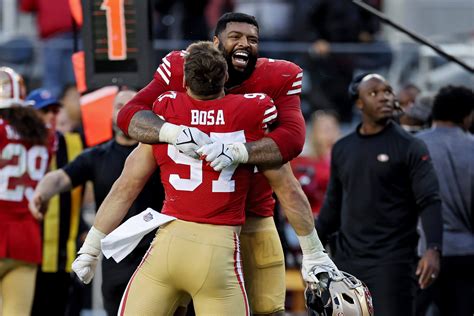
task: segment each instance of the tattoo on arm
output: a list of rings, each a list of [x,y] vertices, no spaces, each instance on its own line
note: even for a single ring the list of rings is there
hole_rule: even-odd
[[[261,165],[259,166],[268,167],[277,166],[282,164],[282,157],[278,147],[276,143],[270,138],[263,138],[257,141],[244,144],[245,145],[249,155],[249,159],[247,163],[250,164]]]
[[[128,130],[129,135],[136,140],[143,143],[150,144],[154,144],[159,142],[159,133],[160,129],[164,122],[156,114],[151,111],[144,110],[136,113],[133,117],[130,123]]]

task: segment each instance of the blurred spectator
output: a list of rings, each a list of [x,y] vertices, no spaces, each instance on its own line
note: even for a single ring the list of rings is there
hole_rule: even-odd
[[[414,84],[410,83],[402,87],[399,92],[397,96],[397,100],[402,110],[404,111],[410,106],[414,103],[417,97],[421,92],[420,88]]]
[[[338,233],[335,237],[334,258],[338,267],[362,280],[369,288],[372,294],[375,315],[393,316],[406,315],[414,315],[415,309],[414,303],[416,287],[415,278],[417,233],[415,229],[420,212],[422,217],[427,239],[427,249],[416,270],[421,287],[425,288],[436,279],[439,269],[439,251],[442,240],[441,205],[437,180],[426,146],[422,142],[409,134],[391,120],[394,108],[394,96],[391,87],[386,79],[374,73],[354,78],[349,88],[350,96],[362,114],[362,122],[355,131],[337,142],[332,151],[330,180],[324,203],[317,221],[317,231],[323,241],[327,241],[331,233]]]
[[[61,108],[57,116],[56,121],[56,130],[63,134],[68,133],[73,131],[73,123],[68,114],[64,108]]]
[[[64,87],[60,96],[60,101],[66,114],[72,125],[72,131],[82,133],[82,122],[80,100],[80,95],[75,85],[68,85]]]
[[[404,111],[399,117],[399,122],[402,128],[408,132],[414,134],[425,129],[430,127],[431,120],[432,106],[433,99],[429,96],[419,96],[414,102],[407,106],[406,106]]]
[[[56,193],[67,194],[79,186],[84,185],[88,180],[94,183],[94,189],[95,205],[99,207],[115,181],[121,174],[126,158],[136,147],[138,142],[125,135],[116,125],[117,114],[121,107],[133,97],[136,92],[130,91],[121,91],[114,100],[113,117],[113,127],[115,134],[113,139],[100,145],[87,149],[76,158],[55,171],[48,173],[43,180],[39,183],[32,200],[31,208],[37,209],[41,201],[53,200]],[[155,230],[144,237],[136,248],[124,259],[120,263],[116,263],[112,258],[102,260],[102,292],[105,309],[108,315],[116,315],[126,286],[133,273],[139,264],[150,244],[157,230]],[[143,190],[132,205],[124,221],[150,207],[156,210],[161,210],[164,195],[158,171],[152,176]]]
[[[73,31],[74,31],[73,19],[69,5],[69,0],[20,0],[21,8],[24,11],[37,13],[37,21],[39,33],[42,43],[42,51],[43,79],[42,86],[50,91],[54,97],[58,98],[63,88],[66,84],[75,82],[71,58],[73,53],[74,45]]]
[[[333,52],[332,43],[376,43],[376,35],[380,28],[377,18],[356,6],[351,1],[341,0],[321,0],[315,2],[310,14],[311,30],[313,44],[310,52],[314,58],[312,68],[312,78],[315,88],[317,108],[331,108],[337,111],[342,122],[351,122],[353,107],[349,101],[345,92],[352,78],[355,69],[360,68],[367,70],[372,70],[389,64],[390,54],[383,54],[355,55],[348,52]],[[380,1],[372,0],[367,3],[376,8],[380,8]]]
[[[325,111],[319,110],[312,114],[312,127],[309,141],[311,148],[311,154],[303,156],[302,155],[292,160],[291,164],[294,174],[299,181],[311,205],[314,217],[318,215],[320,210],[329,180],[330,164],[330,158],[332,147],[336,141],[340,138],[341,133],[338,120],[336,115],[329,111]]]
[[[40,226],[36,218],[34,218],[28,209],[28,201],[39,180],[43,177],[51,157],[52,143],[48,143],[48,131],[34,108],[25,106],[25,89],[22,78],[10,68],[0,67],[0,150],[1,154],[0,165],[1,170],[0,203],[0,300],[2,307],[0,314],[5,316],[14,315],[30,315],[33,299],[37,267],[41,262],[42,255]]]
[[[429,288],[420,295],[420,302],[426,301],[426,296],[434,295],[435,302],[443,316],[458,315],[474,315],[474,309],[474,205],[474,138],[468,131],[474,121],[474,92],[469,88],[448,86],[440,90],[435,98],[433,108],[433,128],[416,135],[426,143],[439,179],[444,228],[443,239],[443,255],[440,275],[433,288]],[[418,306],[418,315],[425,315],[422,306]]]
[[[72,191],[63,193],[48,203],[42,223],[43,255],[42,263],[37,273],[37,279],[33,306],[31,315],[65,315],[68,303],[69,295],[72,284],[71,265],[76,256],[76,242],[79,225],[83,190],[82,186]],[[57,147],[50,165],[50,170],[55,170],[62,167],[82,152],[83,144],[81,136],[76,133],[61,133],[56,130],[56,119],[61,107],[59,100],[53,96],[49,90],[41,88],[33,91],[28,95],[27,99],[38,111],[44,122],[55,136]]]

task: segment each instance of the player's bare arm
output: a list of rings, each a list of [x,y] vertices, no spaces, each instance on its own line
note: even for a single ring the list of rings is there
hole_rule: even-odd
[[[211,140],[208,135],[193,127],[189,127],[182,125],[177,125],[165,122],[152,111],[147,110],[143,110],[136,113],[133,117],[129,126],[129,135],[139,141],[146,144],[161,143],[168,143],[175,146],[178,150],[191,157],[198,158],[196,150],[202,146],[211,143]]]
[[[153,111],[149,110],[143,110],[136,113],[132,118],[128,127],[128,134],[133,138],[143,143],[150,144],[154,144],[160,142],[159,134],[164,121],[157,116]]]
[[[90,230],[83,245],[78,253],[80,254],[73,263],[72,267],[75,272],[82,281],[87,284],[92,280],[94,273],[101,251],[101,241],[104,237],[118,226],[127,213],[131,205],[141,191],[151,175],[157,168],[150,145],[140,144],[129,156],[126,161],[121,175],[115,182],[110,191],[99,208],[95,218],[93,227]]]
[[[302,236],[309,235],[314,228],[314,220],[310,205],[298,181],[294,176],[289,163],[288,163],[277,169],[270,169],[263,171],[263,173],[269,182],[278,199],[289,222],[295,231],[297,235]]]
[[[115,182],[110,191],[99,208],[94,221],[94,227],[107,235],[118,226],[127,213],[133,202],[141,191],[151,175],[155,171],[157,166],[152,153],[152,149],[150,145],[140,144],[130,155],[126,161],[121,176]]]
[[[263,139],[254,142],[246,143],[245,146],[247,150],[248,154],[248,159],[247,163],[251,164],[260,165],[264,165],[268,167],[278,166],[282,164],[283,160],[282,156],[278,147],[274,140],[270,138],[261,138]]]
[[[277,196],[283,210],[298,237],[303,254],[302,267],[302,275],[306,282],[318,282],[316,275],[322,272],[331,273],[333,277],[338,277],[340,273],[336,266],[326,253],[315,229],[313,216],[310,205],[299,183],[294,176],[289,163],[288,163],[279,168],[266,170],[263,173]]]
[[[33,195],[29,203],[29,209],[33,216],[37,219],[42,219],[43,215],[42,212],[45,208],[44,205],[55,195],[59,193],[71,190],[72,186],[71,180],[67,174],[61,169],[60,169],[47,173],[45,176],[38,184]]]

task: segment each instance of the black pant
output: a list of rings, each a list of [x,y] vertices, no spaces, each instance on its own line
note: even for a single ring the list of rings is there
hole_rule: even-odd
[[[469,255],[471,256],[447,257],[442,258],[442,268],[440,276],[439,284],[441,288],[440,292],[441,296],[437,300],[442,315],[471,316],[474,314],[474,255]]]
[[[71,274],[63,271],[51,273],[47,273],[38,271],[36,281],[34,299],[31,316],[38,316],[46,315],[57,316],[61,316],[65,315],[68,302],[70,289],[72,280]]]
[[[340,270],[350,273],[365,283],[371,292],[375,316],[410,316],[414,315],[415,306],[414,305],[416,288],[415,269],[415,262],[409,263],[405,263],[370,265],[364,265],[358,264],[352,261],[344,261],[336,260],[336,264]]]

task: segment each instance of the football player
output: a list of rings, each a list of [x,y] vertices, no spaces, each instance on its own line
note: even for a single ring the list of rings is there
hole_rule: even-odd
[[[37,183],[43,176],[47,169],[53,148],[48,141],[48,130],[35,109],[28,107],[24,100],[25,94],[25,88],[21,76],[11,69],[6,67],[0,67],[0,74],[0,289],[3,315],[29,315],[33,301],[37,266],[41,263],[42,256],[40,227],[38,222],[32,215],[28,209],[28,200],[31,196]]]
[[[89,259],[97,258],[100,251],[100,239],[118,225],[117,219],[123,217],[130,203],[134,200],[153,171],[159,166],[166,195],[162,213],[176,217],[176,220],[160,228],[155,239],[124,293],[119,313],[127,315],[169,315],[174,312],[183,297],[192,296],[197,315],[250,315],[242,276],[238,235],[245,218],[245,202],[253,170],[251,165],[233,165],[219,172],[215,171],[203,161],[191,158],[178,151],[175,147],[167,144],[147,145],[141,144],[128,158],[121,176],[114,185],[98,211],[94,224],[73,266],[82,279],[81,269],[89,267]],[[209,42],[200,42],[189,46],[184,68],[187,93],[169,91],[159,96],[154,104],[153,112],[172,124],[182,124],[198,127],[213,138],[232,141],[254,141],[263,137],[268,124],[272,124],[277,116],[276,108],[270,98],[262,94],[232,95],[224,96],[224,83],[227,77],[227,64],[219,51]]]
[[[238,241],[238,233],[244,221],[245,202],[253,173],[253,166],[230,165],[217,173],[202,161],[188,157],[171,146],[162,144],[152,146],[144,145],[128,158],[124,171],[99,209],[94,226],[89,233],[73,268],[82,280],[90,281],[100,250],[100,240],[118,224],[150,173],[159,165],[166,193],[163,212],[181,219],[159,230],[158,237],[143,261],[136,276],[131,278],[130,289],[125,291],[121,310],[131,314],[141,314],[145,311],[152,314],[164,314],[172,312],[188,295],[192,297],[197,314],[249,314],[241,268]],[[223,143],[253,141],[264,136],[264,128],[277,118],[276,108],[266,95],[259,93],[224,96],[223,84],[226,73],[215,79],[215,67],[222,61],[223,68],[227,69],[224,59],[210,43],[191,44],[184,68],[187,94],[170,91],[163,94],[155,102],[154,113],[174,124],[195,125],[210,135],[215,140],[220,139]],[[278,188],[275,193],[282,195],[282,205],[291,211],[292,216],[304,218],[299,229],[308,229],[310,222],[314,231],[308,236],[301,237],[300,241],[307,263],[303,268],[304,273],[321,271],[321,265],[326,264],[324,271],[339,272],[323,249],[315,232],[309,205],[282,193],[284,179],[278,169],[263,172],[271,184]],[[195,67],[196,60],[206,55],[206,50],[211,52],[211,62],[201,62]],[[154,256],[167,258],[166,262],[157,261]],[[312,281],[318,280],[311,276]]]
[[[206,158],[216,170],[221,170],[231,163],[246,163],[276,167],[273,171],[279,173],[281,181],[273,183],[273,189],[280,192],[279,198],[293,203],[293,207],[283,208],[290,222],[303,244],[307,245],[307,240],[318,244],[319,240],[312,219],[305,220],[306,214],[302,215],[308,202],[289,166],[277,167],[297,156],[303,148],[305,134],[305,125],[300,108],[300,97],[303,73],[300,67],[288,61],[258,58],[259,26],[254,17],[240,13],[226,13],[219,19],[213,41],[215,46],[220,49],[228,63],[229,79],[226,84],[227,93],[265,93],[273,99],[279,113],[275,129],[259,141],[245,143],[233,141],[230,145],[219,142],[212,146],[204,148]],[[244,273],[246,285],[253,314],[284,314],[285,290],[285,277],[284,256],[280,241],[273,219],[274,202],[269,184],[261,174],[257,172],[252,180],[246,207],[246,221],[241,233]],[[152,81],[135,96],[119,113],[118,123],[122,130],[143,143],[156,143],[160,141],[160,130],[163,123],[151,110],[151,105],[158,96],[168,90],[183,91],[183,72],[184,52],[175,51],[168,54],[158,68]],[[307,280],[311,279],[304,271],[309,271],[305,266],[325,263],[327,258],[322,252],[317,255],[307,253],[303,256],[303,277]],[[201,144],[197,141],[194,150],[200,148]],[[223,145],[227,154],[220,155]],[[205,138],[199,134],[199,139]]]

